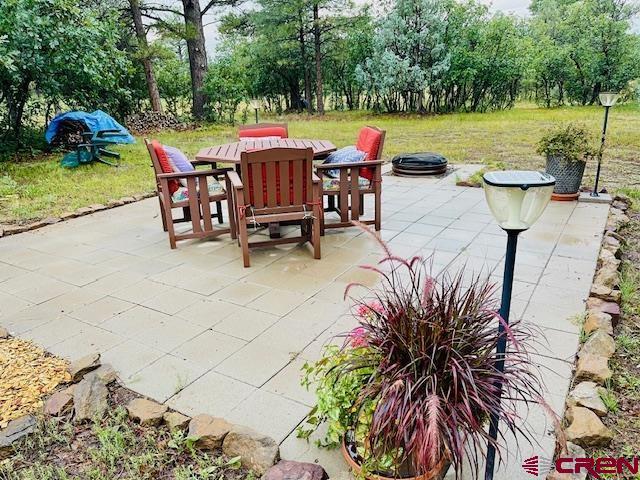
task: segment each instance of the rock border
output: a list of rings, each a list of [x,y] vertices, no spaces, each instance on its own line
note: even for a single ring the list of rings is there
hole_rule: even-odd
[[[329,478],[323,467],[319,464],[281,460],[279,444],[273,439],[245,426],[231,424],[224,419],[205,414],[201,414],[190,417],[172,409],[168,406],[137,394],[125,406],[129,419],[142,425],[156,426],[165,425],[170,431],[179,430],[186,431],[194,446],[201,450],[220,450],[229,457],[240,457],[240,462],[244,467],[253,471],[263,480],[281,480],[285,478],[302,478],[310,480],[325,480]],[[46,416],[55,417],[70,414],[73,423],[85,422],[103,413],[108,407],[108,385],[117,381],[116,371],[110,365],[101,363],[99,354],[91,354],[70,363],[67,368],[71,378],[70,382],[62,385],[45,400],[41,413]],[[0,460],[11,456],[15,451],[15,444],[35,431],[38,413],[34,413],[12,420],[0,433]]]
[[[619,289],[619,271],[621,267],[620,250],[624,239],[616,232],[630,220],[626,213],[631,205],[631,200],[624,196],[616,196],[610,208],[598,260],[598,264],[586,305],[585,320],[583,326],[583,341],[576,355],[577,359],[571,388],[567,396],[563,421],[557,436],[556,452],[576,457],[585,457],[584,447],[607,446],[615,434],[603,424],[601,419],[609,414],[601,396],[612,374],[609,365],[609,360],[615,352],[614,328],[618,322],[621,312],[620,307],[621,293]],[[585,477],[558,473],[554,471],[546,479],[553,480]]]
[[[92,214],[97,212],[122,206],[156,196],[158,192],[152,191],[125,197],[115,200],[110,200],[106,205],[102,204],[93,204],[86,207],[82,207],[72,212],[66,212],[59,216],[52,216],[33,222],[21,225],[4,224],[0,224],[0,237],[13,235],[37,229],[74,218]]]

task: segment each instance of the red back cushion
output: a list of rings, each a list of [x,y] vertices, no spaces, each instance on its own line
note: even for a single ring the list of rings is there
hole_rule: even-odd
[[[377,160],[382,136],[382,132],[379,131],[370,127],[363,127],[359,133],[356,145],[357,149],[366,153],[365,161],[368,160]],[[368,168],[362,168],[359,175],[369,180],[373,180],[373,172]]]
[[[261,168],[263,183],[262,199],[265,206],[268,204],[268,196],[266,182],[266,164],[262,163],[263,164],[249,164],[248,174],[249,192],[249,204],[254,205],[255,203],[253,181],[253,168],[260,166]],[[280,176],[280,168],[278,167],[275,172],[276,174],[276,201],[278,206],[282,206],[281,191],[282,186]],[[293,165],[292,161],[289,165],[289,196],[290,204],[294,204],[293,180],[294,174]],[[304,172],[307,167],[304,161],[303,166],[302,192],[303,204],[307,196],[307,180]]]
[[[286,129],[282,127],[264,127],[266,128],[244,129],[239,132],[239,137],[273,137],[288,138]]]
[[[162,145],[156,140],[152,140],[152,145],[162,171],[162,173],[174,173],[170,163],[168,155]],[[173,194],[179,187],[179,182],[173,179],[168,181],[169,194]]]

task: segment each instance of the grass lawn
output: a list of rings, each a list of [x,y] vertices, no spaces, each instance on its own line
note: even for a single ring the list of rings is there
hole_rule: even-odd
[[[372,124],[387,130],[384,158],[389,159],[400,152],[434,151],[444,154],[453,163],[487,163],[502,162],[506,167],[540,169],[544,166],[542,158],[535,154],[535,145],[545,129],[555,124],[570,121],[582,122],[592,129],[596,140],[604,112],[601,107],[568,107],[553,109],[541,109],[531,105],[520,105],[514,109],[502,112],[424,116],[377,115],[365,112],[330,112],[324,118],[290,115],[267,120],[289,122],[290,137],[330,139],[338,146],[354,144],[358,129],[365,124]],[[154,189],[152,170],[147,152],[140,138],[137,144],[117,147],[122,154],[122,167],[116,168],[98,164],[69,170],[59,167],[60,153],[0,163],[0,223],[22,222],[59,214],[95,203],[105,203],[110,200]],[[602,176],[602,184],[612,189],[622,187],[636,187],[640,185],[640,134],[640,107],[636,105],[614,107],[610,116],[608,144]],[[163,132],[156,135],[162,142],[179,147],[192,157],[200,148],[234,140],[237,127],[212,125],[185,132]],[[583,184],[590,185],[595,172],[595,164],[589,164]]]

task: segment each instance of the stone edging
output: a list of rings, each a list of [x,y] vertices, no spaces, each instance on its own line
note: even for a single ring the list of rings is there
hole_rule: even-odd
[[[556,452],[573,457],[586,457],[584,448],[608,445],[615,434],[602,423],[601,418],[607,415],[608,411],[600,395],[612,375],[609,365],[609,360],[615,352],[614,328],[617,324],[621,313],[620,305],[621,293],[619,289],[620,249],[623,239],[617,232],[629,219],[626,214],[630,204],[630,199],[620,196],[615,199],[610,210],[598,259],[598,265],[587,302],[583,331],[583,336],[588,336],[577,353],[577,360],[571,389],[566,400],[565,421],[561,424]],[[587,474],[561,474],[554,471],[546,479],[551,480],[584,478]]]
[[[64,213],[58,217],[53,216],[27,224],[21,225],[4,225],[0,224],[0,237],[7,236],[41,228],[45,226],[54,224],[74,218],[117,207],[132,203],[156,196],[158,194],[154,191],[126,197],[123,197],[118,200],[111,200],[106,205],[102,204],[93,204],[86,207],[82,207],[73,212],[68,212]]]
[[[312,480],[327,480],[328,476],[322,466],[316,464],[281,460],[278,442],[243,425],[233,425],[224,419],[204,414],[197,415],[192,418],[169,409],[166,405],[138,396],[127,403],[126,408],[130,419],[142,425],[157,426],[164,424],[171,430],[186,430],[195,447],[204,451],[222,451],[227,457],[239,457],[242,465],[258,474],[262,480],[281,480],[285,478],[302,478]],[[71,382],[66,388],[56,391],[44,403],[43,414],[49,416],[59,416],[73,411],[73,422],[87,421],[104,412],[108,407],[108,392],[107,385],[117,380],[116,372],[111,366],[100,362],[100,354],[91,354],[71,363],[68,368]],[[6,428],[0,431],[0,460],[14,453],[14,444],[35,431],[37,425],[36,416],[32,414],[10,421]],[[3,339],[8,337],[6,330],[0,328]]]

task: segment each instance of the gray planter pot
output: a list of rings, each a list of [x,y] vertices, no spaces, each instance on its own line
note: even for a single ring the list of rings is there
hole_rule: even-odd
[[[574,194],[578,192],[580,188],[586,164],[584,161],[574,162],[569,162],[565,160],[563,156],[547,156],[546,167],[546,172],[550,174],[557,180],[554,189],[554,193],[559,194]]]

